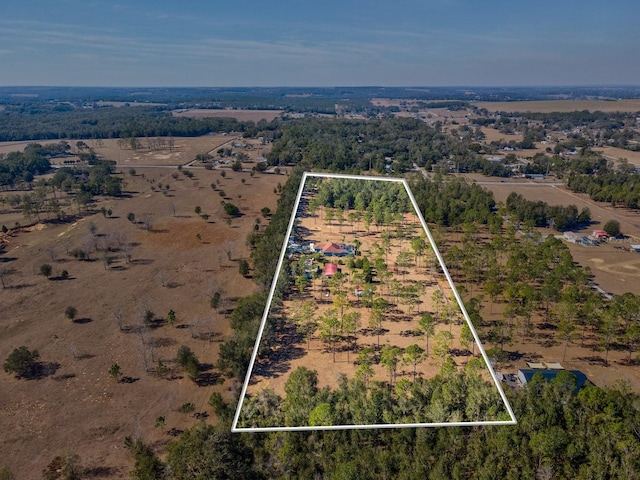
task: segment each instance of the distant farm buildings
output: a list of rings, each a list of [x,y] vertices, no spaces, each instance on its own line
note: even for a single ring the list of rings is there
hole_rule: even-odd
[[[525,178],[535,180],[544,180],[545,178],[545,174],[531,173],[526,173],[525,176]]]
[[[592,233],[592,237],[599,241],[606,241],[608,237],[608,234],[603,230],[594,230]]]
[[[569,231],[568,232],[564,232],[563,237],[566,241],[577,244],[585,246],[597,246],[599,243],[599,241],[591,236]]]

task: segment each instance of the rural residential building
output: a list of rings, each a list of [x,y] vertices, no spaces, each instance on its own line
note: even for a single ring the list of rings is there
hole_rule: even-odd
[[[518,371],[517,377],[523,386],[529,383],[533,378],[537,374],[541,375],[544,380],[550,381],[557,377],[560,372],[570,372],[576,379],[576,392],[584,385],[587,380],[586,375],[580,371],[576,370],[550,369],[523,369]]]
[[[600,240],[606,240],[608,237],[607,233],[603,230],[594,230],[592,233],[592,235],[595,239]]]
[[[326,256],[344,257],[355,252],[353,246],[352,246],[330,242],[323,244],[313,246],[315,252],[319,252]]]
[[[325,277],[330,277],[334,275],[340,271],[337,264],[329,263],[327,264],[326,264],[324,268],[324,272],[323,272]]]

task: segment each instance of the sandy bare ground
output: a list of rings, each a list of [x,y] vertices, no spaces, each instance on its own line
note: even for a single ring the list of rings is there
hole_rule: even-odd
[[[51,375],[38,380],[18,380],[3,372],[0,376],[0,420],[2,460],[21,479],[39,479],[45,466],[56,456],[68,452],[79,454],[83,467],[104,469],[103,478],[127,478],[133,460],[123,448],[124,436],[140,436],[158,451],[173,438],[167,432],[185,429],[199,421],[191,414],[178,412],[181,405],[192,401],[196,412],[215,420],[207,401],[215,389],[229,400],[236,384],[227,380],[216,386],[219,376],[214,368],[221,340],[230,332],[225,311],[233,307],[235,299],[256,290],[252,280],[238,274],[238,260],[249,256],[244,240],[258,218],[266,224],[259,211],[263,206],[276,210],[275,184],[286,182],[284,176],[228,172],[223,179],[219,171],[194,170],[194,179],[170,177],[175,170],[164,168],[146,168],[143,175],[125,176],[130,197],[100,199],[96,207],[112,208],[113,215],[107,218],[98,213],[65,224],[48,223],[11,235],[6,253],[0,257],[0,268],[7,270],[6,289],[0,289],[0,357],[2,361],[20,344],[39,351],[42,362],[58,364]],[[131,244],[131,261],[127,263],[118,249],[108,252],[110,264],[105,264],[101,253],[91,250],[91,261],[77,261],[66,253],[90,240],[102,244],[113,239],[116,234]],[[179,345],[188,345],[204,365],[202,386],[195,385],[174,362]],[[154,312],[154,322],[145,333],[147,344],[154,344],[153,357],[147,348],[147,368],[154,369],[161,360],[170,371],[163,378],[146,371],[141,338],[137,333],[141,309],[148,307]],[[228,224],[219,201],[223,198],[209,187],[217,182],[227,195],[224,199],[239,206],[244,215]],[[126,220],[130,211],[139,219],[147,213],[153,221],[151,232]],[[117,361],[129,383],[117,382],[108,376],[108,368]],[[223,305],[216,311],[209,307],[209,298],[214,290],[222,291]],[[46,262],[53,266],[53,280],[38,275],[40,266]],[[117,307],[123,308],[124,331],[120,331],[112,314]],[[64,310],[71,304],[79,310],[75,323],[65,318]],[[169,309],[176,311],[176,325],[168,325],[165,320]],[[207,222],[193,213],[196,205],[211,216]],[[159,192],[158,183],[171,184],[167,194]],[[154,428],[158,416],[165,416],[165,426]],[[63,269],[69,272],[68,280],[55,279]],[[95,237],[90,233],[89,224],[95,224]],[[0,213],[0,224],[5,222],[6,213]]]
[[[538,112],[542,113],[582,111],[583,110],[609,112],[636,112],[640,111],[640,99],[623,99],[610,101],[604,100],[555,100],[533,101],[495,102],[473,102],[476,107],[486,109],[491,112],[503,111],[506,112]]]
[[[338,342],[335,361],[330,346],[322,342],[317,333],[312,337],[309,350],[305,340],[292,343],[283,340],[276,348],[275,360],[269,361],[258,358],[258,364],[254,369],[248,390],[250,394],[269,387],[284,397],[284,387],[290,373],[301,366],[318,371],[318,387],[328,386],[335,390],[340,374],[352,378],[359,366],[354,362],[359,351],[366,347],[378,347],[378,336],[369,327],[370,312],[353,293],[354,285],[348,280],[347,289],[351,310],[361,313],[361,328],[354,342]],[[385,297],[392,305],[383,322],[379,346],[389,345],[405,348],[414,343],[426,348],[425,337],[402,334],[417,329],[420,317],[427,311],[434,312],[432,296],[436,290],[442,291],[448,304],[457,304],[444,274],[435,273],[427,264],[424,257],[419,267],[414,264],[402,275],[399,269],[393,277],[402,282],[421,283],[427,286],[420,294],[418,307],[411,312],[406,305],[398,304],[395,297],[387,294],[387,287],[378,284],[376,294]],[[362,242],[361,251],[373,261],[373,243],[382,244],[382,230],[372,226],[368,233],[361,224],[327,224],[321,211],[313,215],[300,216],[300,226],[309,233],[304,239],[296,238],[297,242],[303,244],[310,242],[317,244],[326,242],[349,243],[356,237]],[[331,298],[327,297],[329,289],[318,280],[302,295],[293,291],[284,303],[286,312],[290,312],[295,301],[312,299],[318,304],[317,318],[332,306]],[[451,326],[440,323],[436,326],[436,333],[442,330],[450,330],[454,337],[451,348],[459,352],[454,360],[461,366],[473,355],[466,356],[460,340],[460,332],[463,316],[457,306],[460,322]],[[433,336],[429,344],[429,357],[417,365],[418,376],[433,378],[440,369],[440,362],[433,355]],[[385,261],[393,272],[396,257],[401,250],[410,250],[409,239],[394,238]],[[389,372],[381,365],[373,365],[375,372],[374,380],[389,381]],[[412,378],[413,365],[399,367],[397,379],[405,377]],[[421,228],[416,215],[407,214],[405,224],[414,223],[418,236]],[[342,266],[343,273],[348,274],[347,266]]]
[[[505,346],[505,350],[512,353],[512,360],[498,363],[494,370],[506,373],[517,373],[518,369],[528,368],[527,362],[559,362],[565,369],[582,371],[590,381],[600,387],[613,386],[616,382],[622,380],[627,381],[635,391],[640,391],[640,371],[635,363],[627,364],[627,351],[612,349],[608,355],[609,366],[605,365],[605,351],[601,349],[599,339],[590,332],[581,338],[582,332],[577,332],[566,348],[563,341],[552,342],[554,332],[550,331],[544,320],[543,315],[539,313],[532,318],[535,327],[533,333],[523,338],[520,332],[516,330],[511,344]],[[504,304],[494,304],[489,314],[489,305],[485,301],[481,313],[486,322],[501,318]],[[490,343],[484,342],[485,349],[491,347]]]

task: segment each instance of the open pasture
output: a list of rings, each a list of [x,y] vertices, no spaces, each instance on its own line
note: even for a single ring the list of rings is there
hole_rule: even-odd
[[[127,478],[134,458],[122,447],[125,436],[141,437],[158,452],[181,430],[214,413],[207,403],[212,391],[218,391],[229,401],[237,385],[232,381],[224,381],[215,368],[220,342],[230,333],[227,314],[237,298],[253,291],[256,284],[238,273],[238,260],[250,256],[244,241],[258,219],[267,224],[260,211],[262,207],[276,208],[275,185],[286,182],[285,176],[226,171],[224,178],[219,170],[193,169],[194,177],[171,177],[177,169],[149,168],[135,175],[126,174],[126,195],[121,198],[99,198],[93,208],[97,211],[103,206],[113,211],[111,217],[96,213],[62,223],[48,221],[12,233],[0,262],[5,288],[0,289],[2,308],[0,324],[0,354],[3,361],[14,348],[24,345],[37,351],[50,372],[38,379],[23,380],[4,373],[0,376],[0,423],[3,460],[20,479],[40,479],[44,468],[55,456],[69,453],[78,454],[84,467],[107,473],[100,478]],[[193,383],[175,361],[179,346],[188,345],[203,365],[199,384]],[[242,215],[229,221],[220,203],[223,199],[238,206]],[[71,255],[74,249],[88,249],[90,259],[81,261]],[[116,362],[121,368],[120,382],[109,376],[110,366]],[[209,303],[213,292],[221,292],[221,304],[214,310]],[[43,263],[53,266],[50,278],[39,274]],[[75,306],[78,315],[72,320],[65,317],[65,308]],[[205,220],[193,212],[197,205],[210,217]],[[168,323],[167,312],[174,309],[176,318],[174,325]],[[193,403],[193,412],[181,413],[182,405]],[[147,325],[141,320],[146,310],[153,312]],[[154,373],[161,361],[167,371],[161,375]],[[144,229],[143,218],[150,218],[150,230]],[[121,329],[115,312],[121,311]],[[5,213],[0,213],[0,224],[5,223]],[[161,425],[156,427],[158,417],[165,417]],[[170,186],[168,190],[158,188],[160,183]],[[129,212],[135,215],[134,222],[127,219]]]

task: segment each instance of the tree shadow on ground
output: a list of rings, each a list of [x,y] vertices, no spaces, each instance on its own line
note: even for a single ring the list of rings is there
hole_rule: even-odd
[[[164,338],[158,338],[153,340],[153,346],[157,348],[164,347],[168,347],[173,346],[177,344],[177,340],[170,338],[162,337]]]
[[[221,379],[224,377],[218,372],[212,372],[213,368],[213,364],[205,363],[200,365],[199,374],[198,379],[194,382],[199,386],[211,386],[219,384]]]
[[[96,357],[96,355],[92,354],[88,354],[84,353],[86,354],[81,354],[76,356],[75,359],[80,360],[90,359]]]
[[[590,356],[578,357],[575,359],[586,362],[590,365],[607,366],[608,366],[607,361],[606,363],[605,359],[600,356],[596,355],[595,355]]]
[[[115,478],[123,472],[118,468],[114,467],[100,466],[97,467],[91,467],[85,468],[82,474],[82,478]]]
[[[34,283],[21,283],[23,284],[13,285],[7,285],[4,289],[10,290],[8,289],[16,290],[20,290],[26,288],[31,287],[35,285]]]
[[[49,376],[53,376],[61,366],[58,362],[36,362],[33,366],[30,372],[23,377],[29,380],[37,380],[45,378]]]
[[[137,265],[149,265],[153,263],[154,263],[155,260],[151,259],[136,259],[130,261],[130,264]]]
[[[73,320],[73,323],[78,324],[84,324],[91,323],[92,321],[92,319],[87,317],[81,317],[83,318],[78,318]]]
[[[289,361],[303,357],[306,353],[306,350],[298,345],[304,343],[304,339],[296,330],[294,325],[288,324],[281,327],[277,333],[277,339],[275,343],[278,347],[270,350],[267,354],[258,356],[254,368],[254,373],[253,378],[257,375],[264,377],[276,378],[292,369]],[[251,383],[256,383],[254,378]]]

